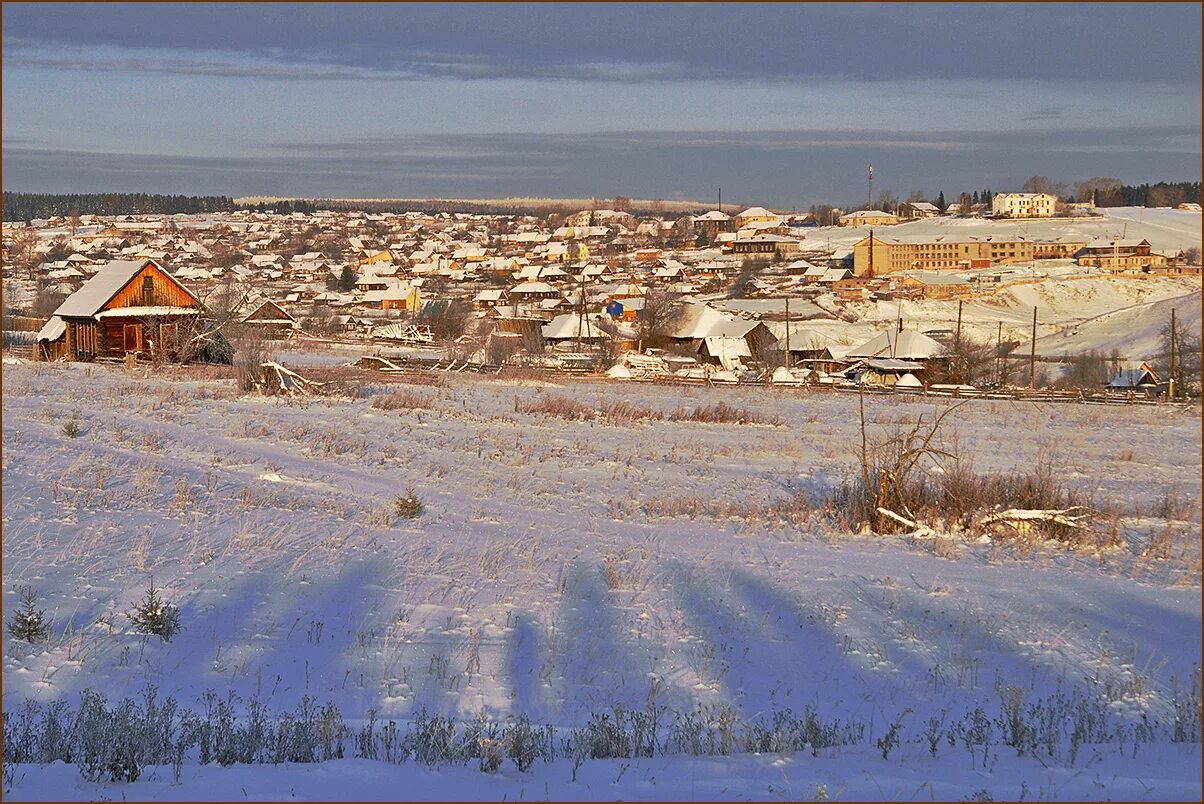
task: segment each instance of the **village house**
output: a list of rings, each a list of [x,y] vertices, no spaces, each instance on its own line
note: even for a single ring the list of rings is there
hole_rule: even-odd
[[[839,227],[864,227],[893,225],[899,223],[899,219],[896,215],[879,210],[868,210],[848,213],[840,216],[839,221]]]
[[[723,231],[730,231],[733,224],[730,216],[718,210],[713,210],[701,215],[693,216],[692,221],[693,229],[708,243],[713,242],[718,234]]]
[[[897,291],[900,296],[926,299],[943,300],[968,297],[973,294],[973,285],[967,280],[961,277],[944,273],[917,271],[899,275],[892,283],[892,290]]]
[[[290,334],[295,330],[301,328],[299,322],[278,304],[272,300],[264,299],[258,302],[247,305],[249,311],[239,319],[242,324],[270,334],[277,337]]]
[[[936,217],[940,215],[941,213],[938,207],[930,202],[919,201],[917,202],[907,202],[899,204],[896,214],[900,220],[912,220]]]
[[[1153,396],[1162,388],[1163,384],[1154,370],[1148,363],[1144,362],[1123,367],[1104,387],[1110,391],[1122,391],[1132,393],[1137,392],[1147,396]]]
[[[43,334],[42,355],[55,354],[74,361],[90,361],[107,358],[124,358],[128,353],[143,358],[155,357],[178,358],[180,338],[197,328],[203,307],[198,297],[175,278],[159,262],[149,260],[113,261],[104,266],[56,309]]]
[[[779,223],[783,217],[763,207],[751,207],[736,215],[733,221],[733,225],[737,230],[755,222],[768,222]]]

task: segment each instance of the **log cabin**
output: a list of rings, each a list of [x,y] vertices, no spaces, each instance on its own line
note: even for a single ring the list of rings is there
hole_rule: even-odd
[[[202,309],[199,298],[177,280],[155,259],[110,261],[62,303],[53,315],[64,323],[62,355],[68,360],[83,361],[111,358],[121,359],[130,354],[145,359],[156,357],[178,358],[178,344],[182,336],[198,327]]]

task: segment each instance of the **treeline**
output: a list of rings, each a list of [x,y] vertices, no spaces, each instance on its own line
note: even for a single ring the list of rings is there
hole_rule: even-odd
[[[1102,207],[1125,206],[1156,207],[1174,207],[1181,203],[1188,202],[1201,203],[1204,188],[1199,180],[1195,182],[1159,182],[1154,184],[1124,185],[1114,188],[1096,188],[1095,193],[1095,205]]]
[[[559,202],[545,201],[526,202],[449,200],[437,199],[399,199],[367,200],[313,199],[317,209],[344,212],[395,213],[415,212],[424,214],[459,213],[504,216],[529,216],[542,217],[571,214],[594,206],[628,212],[637,217],[662,216],[673,217],[704,212],[706,207],[700,206],[695,209],[671,209],[662,202],[634,202],[629,199],[598,199],[600,205],[581,200]],[[280,212],[280,204],[267,206]]]
[[[29,193],[3,191],[3,221],[23,221],[88,214],[111,216],[117,215],[199,213],[230,211],[237,208],[231,198],[226,196],[198,196],[133,193],[59,194]]]

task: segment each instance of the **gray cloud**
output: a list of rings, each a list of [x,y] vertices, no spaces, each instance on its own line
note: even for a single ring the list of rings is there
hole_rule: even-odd
[[[88,69],[72,58],[53,55],[74,50],[112,51],[95,69],[124,71],[123,59],[148,60],[153,69],[227,75],[242,60],[275,64],[274,78],[314,73],[387,76],[560,78],[584,81],[638,81],[712,77],[769,81],[812,78],[867,80],[930,78],[1060,78],[1198,83],[1200,72],[1200,6],[1193,4],[1093,4],[1086,13],[1078,4],[757,4],[721,5],[577,3],[415,4],[124,4],[13,3],[4,8],[5,51],[29,44],[43,52],[40,57],[67,69]],[[1138,59],[1101,58],[1100,42],[1122,41]],[[161,51],[152,60],[146,50]]]
[[[451,79],[468,81],[511,79],[612,83],[670,82],[692,80],[750,81],[757,75],[688,67],[681,63],[649,61],[600,60],[569,63],[526,64],[490,61],[467,54],[441,53],[418,53],[411,59],[392,59],[388,64],[370,65],[325,61],[310,54],[268,53],[248,54],[236,51],[175,51],[145,46],[126,48],[62,46],[47,48],[45,42],[14,37],[5,39],[3,66],[91,72],[117,72],[298,81],[405,81]]]
[[[865,163],[875,164],[875,186],[902,195],[916,189],[932,194],[984,188],[1015,189],[1031,174],[1043,174],[1075,181],[1095,175],[1116,175],[1131,182],[1192,179],[1200,175],[1200,142],[1195,128],[1187,125],[1104,131],[969,132],[895,135],[879,131],[673,132],[611,132],[564,135],[529,133],[360,138],[309,143],[281,141],[252,156],[210,157],[52,150],[4,142],[5,189],[36,191],[129,191],[346,197],[500,197],[528,195],[578,197],[619,195],[665,198],[673,188],[688,197],[710,198],[718,185],[731,200],[799,207],[818,202],[854,203],[863,197]]]

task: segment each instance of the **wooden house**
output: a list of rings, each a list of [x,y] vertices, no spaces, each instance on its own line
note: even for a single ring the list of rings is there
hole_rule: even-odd
[[[128,353],[144,358],[155,356],[178,358],[177,347],[180,337],[197,325],[202,311],[199,298],[153,259],[109,262],[62,303],[54,315],[63,321],[63,354],[68,360],[90,361],[100,358],[124,358]]]
[[[300,327],[296,319],[275,302],[267,299],[254,306],[248,314],[241,318],[241,323],[272,334],[287,334]]]

